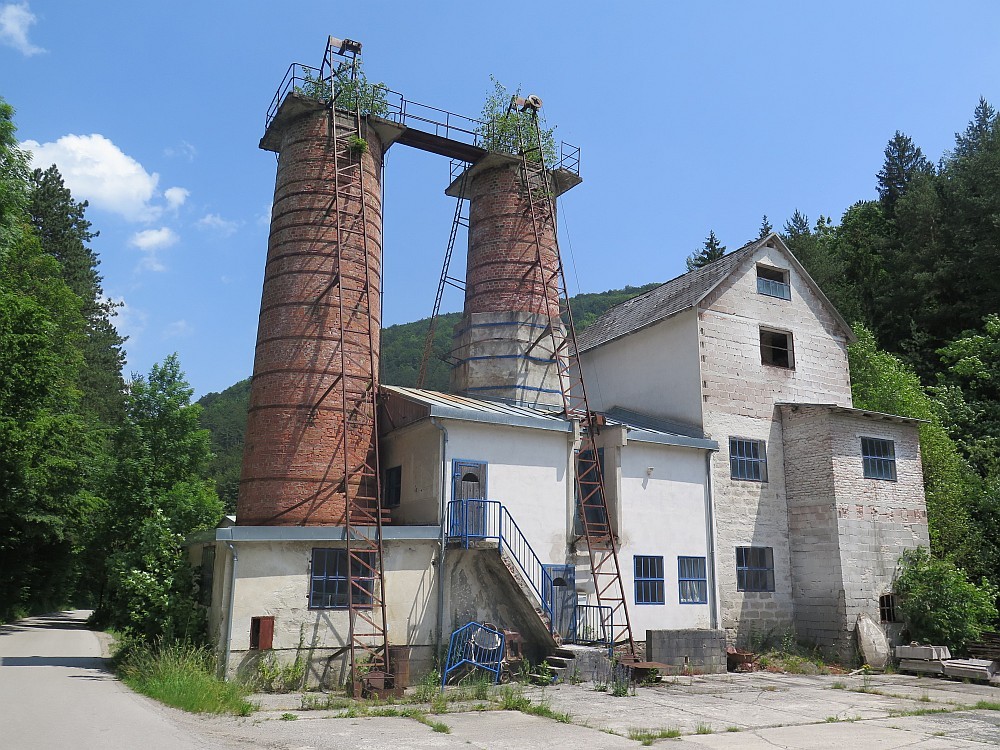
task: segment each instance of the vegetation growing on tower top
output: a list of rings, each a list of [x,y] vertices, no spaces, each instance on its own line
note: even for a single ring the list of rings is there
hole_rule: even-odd
[[[520,155],[523,148],[530,161],[539,161],[539,144],[545,165],[551,167],[556,165],[557,153],[554,135],[555,127],[547,128],[540,120],[537,134],[535,128],[535,117],[541,117],[532,111],[519,111],[511,106],[511,99],[520,95],[520,87],[512,93],[491,74],[490,78],[494,90],[486,97],[480,117],[482,124],[477,130],[482,148],[488,151]]]
[[[347,74],[342,78],[333,79],[322,76],[320,72],[306,68],[300,84],[294,87],[295,93],[326,103],[336,94],[336,107],[341,110],[351,112],[358,112],[363,116],[374,115],[383,117],[388,114],[387,87],[383,82],[369,83],[359,58],[356,62],[355,78],[351,79]]]

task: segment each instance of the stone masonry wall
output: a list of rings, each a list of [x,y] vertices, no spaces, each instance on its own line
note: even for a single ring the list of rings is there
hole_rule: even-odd
[[[669,673],[678,674],[716,674],[727,673],[726,635],[724,631],[707,629],[683,629],[681,630],[646,630],[646,656],[648,660],[668,665],[671,669]]]
[[[343,149],[340,161],[362,159],[366,224],[363,231],[345,232],[338,277],[335,165],[328,111],[320,106],[297,117],[278,117],[271,123],[269,136],[280,131],[279,157],[258,332],[237,517],[240,525],[318,525],[343,523],[345,513],[343,435],[349,429],[347,463],[353,467],[372,459],[372,427],[357,424],[345,428],[340,388],[347,389],[347,411],[365,410],[367,381],[378,372],[381,258],[381,170],[384,150],[374,130],[365,128],[368,150],[360,157]],[[362,230],[362,206],[356,197],[343,201],[349,229]],[[366,282],[369,289],[368,310],[355,310]],[[339,116],[339,128],[353,128],[350,118]],[[369,354],[368,325],[373,331],[374,358]],[[341,342],[341,302],[347,334]],[[341,368],[341,345],[347,354],[346,373]],[[360,492],[354,483],[347,491]]]
[[[846,348],[848,335],[780,249],[762,246],[700,304],[698,324],[704,428],[720,445],[719,454],[713,458],[713,490],[715,502],[722,624],[730,641],[745,641],[751,634],[776,633],[793,627],[794,611],[781,422],[774,403],[796,401],[852,405]],[[775,592],[737,592],[735,548],[741,546],[772,547],[775,581]],[[768,465],[768,482],[752,482],[730,478],[729,437],[765,440]],[[794,370],[761,364],[760,326],[793,334]],[[784,300],[759,294],[756,285],[756,264],[787,270],[792,300]]]

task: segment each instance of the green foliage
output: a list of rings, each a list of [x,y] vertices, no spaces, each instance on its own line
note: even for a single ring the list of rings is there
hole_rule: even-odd
[[[348,140],[348,148],[351,153],[358,156],[367,153],[369,146],[367,141],[363,138],[352,135]]]
[[[702,267],[719,259],[726,253],[726,247],[720,243],[713,230],[706,239],[702,249],[693,253],[687,257],[686,262],[687,271],[690,271]]]
[[[336,109],[348,112],[358,112],[363,116],[373,115],[383,117],[388,113],[387,87],[383,82],[369,83],[360,59],[356,61],[356,75],[352,78],[348,73],[339,78],[321,78],[318,73],[306,70],[301,83],[294,88],[295,93],[324,102],[329,102],[332,96],[336,96]]]
[[[998,615],[995,602],[1000,592],[984,578],[978,586],[970,582],[964,573],[948,560],[934,559],[924,547],[905,552],[900,562],[901,568],[894,587],[899,597],[899,607],[912,637],[920,641],[945,646],[960,654],[969,642],[979,638],[983,630],[994,628]]]
[[[551,168],[557,163],[557,153],[553,128],[546,128],[538,119],[541,115],[531,110],[519,111],[511,105],[513,98],[520,96],[520,87],[512,93],[491,74],[493,90],[486,98],[480,116],[483,124],[476,130],[480,137],[479,146],[488,151],[519,155],[524,152],[529,160],[542,163]]]
[[[249,684],[256,690],[271,693],[285,693],[302,689],[305,677],[305,661],[303,657],[300,645],[293,662],[286,664],[280,663],[273,651],[265,651],[256,662]]]
[[[218,495],[227,513],[235,513],[242,463],[246,422],[249,405],[250,381],[249,377],[218,393],[208,393],[196,402],[201,406],[200,425],[210,433],[212,457],[207,473],[214,479]]]
[[[151,644],[132,640],[120,647],[116,659],[118,670],[124,682],[134,690],[171,706],[196,713],[232,714],[246,717],[257,707],[246,700],[249,690],[236,681],[226,682],[215,677],[215,661],[211,652],[205,648],[185,643]]]
[[[859,341],[849,346],[849,358],[852,380],[852,393],[855,407],[927,420],[926,424],[920,425],[921,452],[932,549],[940,556],[950,556],[960,561],[975,557],[975,534],[969,507],[971,499],[980,491],[978,479],[965,462],[954,442],[940,423],[939,406],[925,391],[915,373],[897,357],[879,349],[872,332],[858,324],[854,329]]]

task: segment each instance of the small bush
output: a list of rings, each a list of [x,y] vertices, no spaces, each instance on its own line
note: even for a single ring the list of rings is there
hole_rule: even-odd
[[[949,561],[932,558],[926,547],[905,551],[900,561],[901,571],[896,582],[896,591],[899,598],[899,606],[912,638],[937,645],[946,645],[955,652],[962,652],[968,643],[977,639],[996,622],[998,615],[995,603],[998,595],[997,589],[984,578],[978,586],[969,581],[964,572]]]
[[[142,645],[132,641],[116,653],[115,659],[120,676],[129,687],[161,702],[194,713],[208,713],[248,715],[257,707],[246,700],[249,690],[239,683],[222,681],[215,676],[215,658],[206,648],[181,643],[166,645]]]
[[[422,678],[416,686],[414,692],[413,697],[415,701],[423,703],[431,702],[435,696],[441,692],[441,675],[437,670],[433,670]]]

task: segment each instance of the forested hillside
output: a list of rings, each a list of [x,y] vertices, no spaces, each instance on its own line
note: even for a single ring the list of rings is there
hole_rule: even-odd
[[[209,393],[197,402],[203,407],[202,425],[212,432],[212,449],[215,455],[212,466],[218,492],[228,511],[234,511],[238,486],[249,392],[249,379],[240,382],[219,393]],[[386,327],[382,332],[381,363],[381,380],[388,385],[416,386],[430,318],[425,318],[414,322]],[[577,295],[570,300],[576,328],[580,331],[611,307],[655,287],[656,283],[638,287],[627,286],[623,289]],[[449,368],[444,359],[451,348],[454,327],[462,317],[459,313],[439,315],[435,331],[435,344],[429,361],[425,388],[449,392]]]

